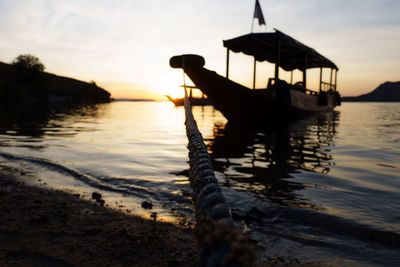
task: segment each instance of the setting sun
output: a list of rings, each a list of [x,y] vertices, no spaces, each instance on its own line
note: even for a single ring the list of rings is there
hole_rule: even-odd
[[[183,97],[183,91],[182,87],[180,87],[183,83],[183,76],[182,71],[175,71],[171,70],[173,71],[167,72],[167,71],[163,73],[159,77],[155,77],[151,82],[151,86],[158,95],[160,100],[167,100],[166,95],[168,95],[174,98]]]

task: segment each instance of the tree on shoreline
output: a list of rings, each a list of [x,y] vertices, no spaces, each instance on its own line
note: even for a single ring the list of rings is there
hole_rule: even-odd
[[[20,55],[17,57],[12,61],[12,65],[20,69],[31,70],[36,71],[43,72],[45,68],[44,64],[40,61],[38,57],[28,54],[22,54],[24,55]]]

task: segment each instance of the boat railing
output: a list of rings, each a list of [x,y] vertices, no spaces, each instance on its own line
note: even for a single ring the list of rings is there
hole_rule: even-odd
[[[320,83],[321,91],[334,91],[336,90],[335,85],[327,82],[322,82]]]
[[[305,93],[309,95],[317,95],[320,93],[316,91],[315,91],[305,88],[303,82],[297,82],[293,84],[291,84],[287,82],[284,80],[274,78],[270,78],[268,82],[268,84],[267,88],[269,88],[276,87],[279,91],[279,89],[283,89],[285,88],[301,92]]]
[[[308,89],[306,89],[306,93],[310,95],[318,95],[319,93],[319,92]]]

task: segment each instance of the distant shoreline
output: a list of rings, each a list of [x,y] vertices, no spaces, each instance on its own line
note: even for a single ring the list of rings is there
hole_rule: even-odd
[[[400,102],[400,82],[389,82],[389,81],[380,85],[375,89],[368,93],[363,95],[357,96],[342,97],[342,101],[345,102]]]
[[[137,99],[121,98],[112,98],[111,102],[112,101],[119,102],[159,102],[159,101],[152,99]]]
[[[111,94],[107,91],[99,86],[93,81],[89,83],[68,77],[60,76],[51,73],[24,68],[19,68],[13,65],[0,62],[0,103],[25,102],[35,102],[78,103],[105,103],[111,101]]]

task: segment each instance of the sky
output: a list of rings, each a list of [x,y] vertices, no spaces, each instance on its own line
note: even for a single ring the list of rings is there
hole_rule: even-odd
[[[224,75],[226,52],[221,41],[250,33],[255,0],[98,0],[0,0],[0,61],[9,63],[19,54],[32,54],[38,57],[46,67],[45,71],[86,81],[94,81],[112,93],[114,98],[141,98],[164,99],[165,94],[177,95],[182,93],[182,71],[169,67],[169,57],[189,52],[201,55],[206,59],[206,67]],[[338,78],[338,89],[345,96],[367,93],[385,81],[400,81],[400,0],[259,0],[268,27],[255,25],[254,32],[271,31],[276,28],[313,48],[334,62],[339,67]],[[252,86],[252,59],[242,54],[231,54],[230,78],[247,86]],[[264,87],[272,73],[272,66],[268,63],[257,63],[257,87]],[[316,70],[310,72],[309,79],[317,76]],[[324,79],[329,80],[329,73],[324,71]]]

